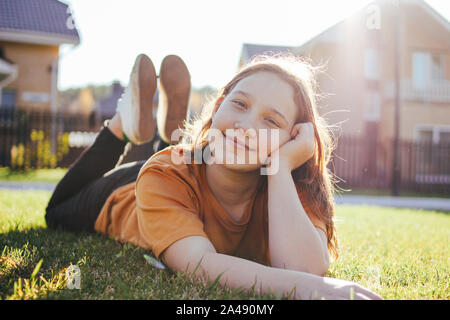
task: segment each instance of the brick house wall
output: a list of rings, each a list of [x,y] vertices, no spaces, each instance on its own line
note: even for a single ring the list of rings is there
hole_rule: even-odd
[[[49,110],[50,106],[52,77],[52,64],[58,61],[59,50],[59,46],[55,45],[43,45],[0,41],[0,45],[3,49],[4,55],[18,67],[18,77],[3,90],[14,90],[16,98],[16,106],[21,108],[41,110]]]

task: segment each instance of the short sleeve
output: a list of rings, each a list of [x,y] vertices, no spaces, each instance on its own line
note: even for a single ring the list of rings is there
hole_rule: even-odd
[[[208,238],[204,230],[204,226],[199,216],[196,201],[188,182],[181,176],[177,175],[176,171],[172,171],[168,168],[154,167],[150,166],[140,173],[136,183],[136,200],[139,229],[141,235],[149,245],[156,257],[159,258],[160,254],[168,247],[175,242],[183,238],[191,236],[202,236]]]

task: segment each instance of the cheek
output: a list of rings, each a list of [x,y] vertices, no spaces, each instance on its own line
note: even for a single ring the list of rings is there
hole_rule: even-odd
[[[223,112],[223,110],[219,109],[219,111],[213,116],[212,121],[211,127],[217,129],[222,130],[227,128],[232,128],[233,120],[234,119],[235,119],[230,112]],[[230,126],[231,123],[231,127]]]
[[[261,131],[260,129],[258,136],[258,149],[261,156],[268,155],[273,151],[279,148],[291,139],[289,133],[285,130],[267,130]]]

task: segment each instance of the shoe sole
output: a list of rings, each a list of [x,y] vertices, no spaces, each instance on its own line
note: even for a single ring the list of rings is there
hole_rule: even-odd
[[[159,76],[160,80],[160,92],[158,109],[157,114],[157,118],[158,130],[161,138],[167,142],[178,143],[178,139],[170,140],[173,131],[183,126],[183,122],[186,120],[191,87],[190,74],[187,67],[181,58],[175,55],[169,55],[164,58],[161,64],[160,72]]]
[[[132,104],[138,107],[135,110],[138,121],[138,127],[139,137],[141,141],[145,141],[147,142],[153,139],[155,132],[155,123],[153,115],[153,100],[157,85],[157,80],[155,68],[150,58],[144,54],[140,54],[136,59],[135,66],[133,67],[137,68],[137,78],[134,79],[138,81],[138,83],[132,87],[136,90],[133,93],[133,98],[136,99]]]

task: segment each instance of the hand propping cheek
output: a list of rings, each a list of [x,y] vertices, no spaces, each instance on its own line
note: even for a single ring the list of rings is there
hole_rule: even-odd
[[[312,122],[308,122],[304,123],[296,123],[291,131],[291,139],[281,146],[278,152],[279,156],[280,164],[286,165],[291,171],[299,167],[313,156],[315,151],[315,141],[314,128]]]

